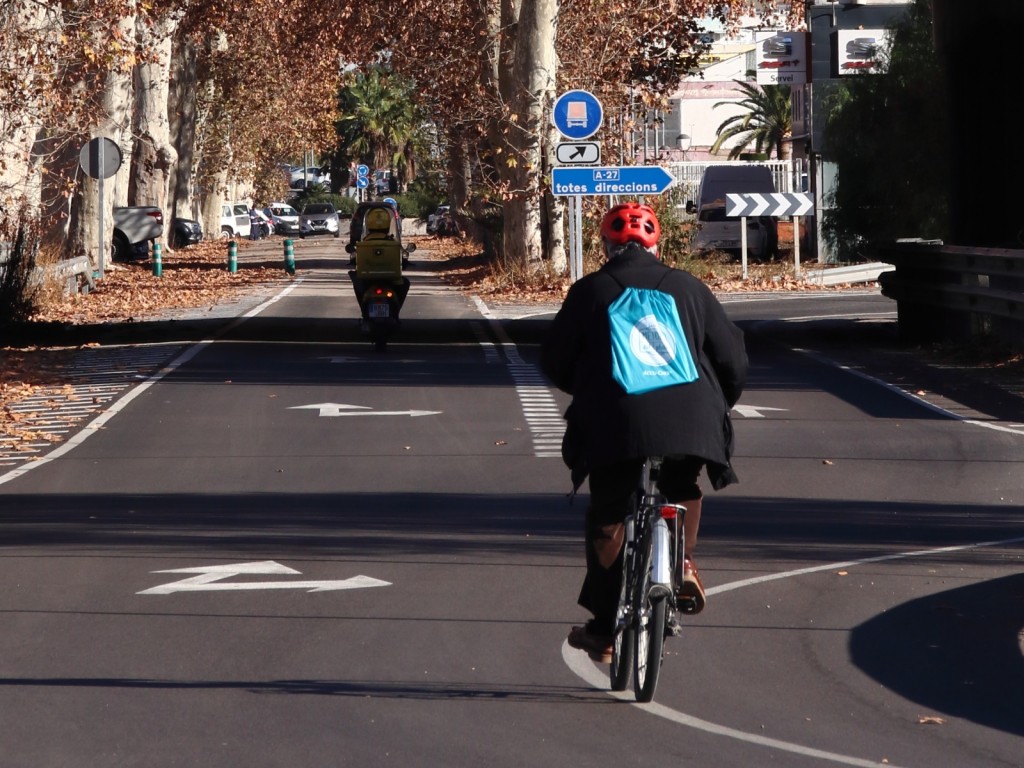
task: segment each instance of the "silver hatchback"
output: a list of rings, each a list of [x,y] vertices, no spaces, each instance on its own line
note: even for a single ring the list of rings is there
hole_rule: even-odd
[[[340,234],[338,213],[333,204],[329,203],[309,203],[303,209],[299,217],[299,238],[304,238],[308,236],[322,234],[330,234],[337,238]]]

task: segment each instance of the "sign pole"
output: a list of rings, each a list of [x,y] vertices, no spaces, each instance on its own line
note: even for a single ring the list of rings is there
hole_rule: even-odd
[[[104,211],[105,207],[104,200],[104,179],[102,174],[98,180],[98,201],[99,211],[98,244],[98,271],[97,275],[100,280],[104,277],[105,254],[104,253],[104,238],[105,216]],[[104,157],[104,142],[98,142],[98,167],[103,169]]]
[[[748,274],[748,250],[747,227],[747,216],[741,216],[741,246],[742,268],[742,278],[746,281]]]
[[[114,175],[122,164],[122,154],[119,146],[106,137],[95,137],[82,147],[79,154],[79,164],[88,177],[98,179],[98,219],[99,231],[98,235],[97,276],[101,279],[104,275],[105,255],[104,240],[105,218],[104,179]]]
[[[575,219],[576,233],[576,251],[574,258],[576,269],[576,279],[582,278],[583,274],[582,243],[582,196],[574,196],[574,202],[576,209]]]
[[[793,220],[794,244],[794,271],[796,276],[800,277],[800,220],[803,215],[814,215],[815,201],[806,193],[726,193],[726,217],[741,217],[742,233],[743,279],[747,278],[747,238],[746,219],[747,215],[776,217],[791,216]]]
[[[568,253],[570,277],[570,282],[575,282],[576,278],[575,271],[575,238],[576,234],[575,223],[575,207],[573,199],[570,198],[566,207],[568,215]]]
[[[801,217],[798,214],[793,217],[793,231],[794,253],[794,273],[796,278],[800,277],[801,270],[800,265],[800,221]]]

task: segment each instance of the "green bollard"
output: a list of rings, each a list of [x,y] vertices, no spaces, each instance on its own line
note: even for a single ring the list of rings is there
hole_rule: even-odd
[[[284,239],[284,259],[285,271],[290,275],[295,275],[295,266],[293,242],[291,239]]]
[[[238,246],[236,241],[232,240],[228,242],[228,271],[232,273],[237,273],[237,250]]]
[[[153,257],[153,275],[158,277],[162,276],[162,248],[160,243],[154,242],[152,247]]]

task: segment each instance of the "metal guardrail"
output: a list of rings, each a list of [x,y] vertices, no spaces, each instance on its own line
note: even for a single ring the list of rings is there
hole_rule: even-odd
[[[87,293],[95,288],[95,281],[92,264],[88,256],[82,256],[59,261],[45,268],[40,268],[64,282],[66,294],[70,294],[79,292]]]
[[[70,294],[81,292],[87,293],[95,288],[94,270],[88,256],[83,255],[70,259],[62,260],[44,267],[37,265],[32,279],[37,282],[53,279],[63,282],[65,293]],[[10,243],[0,242],[0,276],[1,278],[10,259]]]
[[[1024,343],[1024,250],[998,249],[949,246],[931,242],[893,243],[878,250],[878,259],[896,268],[878,275],[882,294],[897,301],[897,311],[901,336],[910,341],[937,341],[963,339],[981,335],[993,335],[1016,346]]]

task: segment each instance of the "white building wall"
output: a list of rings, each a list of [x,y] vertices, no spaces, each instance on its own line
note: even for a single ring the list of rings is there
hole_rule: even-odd
[[[722,41],[712,45],[712,55],[719,60],[703,68],[702,74],[688,77],[670,98],[673,104],[672,120],[683,128],[681,132],[690,136],[690,147],[684,159],[679,152],[670,153],[673,160],[701,161],[727,158],[729,152],[738,142],[734,139],[725,142],[716,156],[709,152],[717,137],[719,126],[731,117],[744,114],[746,110],[737,104],[746,96],[738,87],[737,81],[756,82],[747,76],[756,68],[756,47],[759,41],[777,34],[779,30],[762,30],[740,29],[740,40]],[[737,103],[733,107],[729,102]]]

